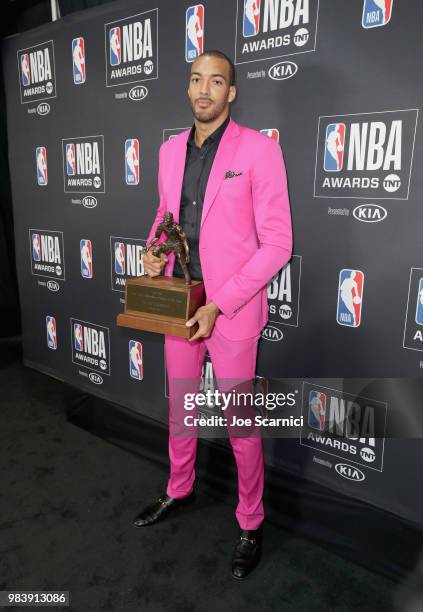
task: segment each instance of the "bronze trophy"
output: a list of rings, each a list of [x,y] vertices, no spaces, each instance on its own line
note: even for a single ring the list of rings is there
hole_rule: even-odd
[[[125,301],[125,311],[117,316],[117,325],[152,332],[172,335],[187,338],[192,337],[198,329],[198,323],[189,328],[185,324],[193,315],[198,308],[204,304],[205,293],[203,281],[192,280],[188,269],[189,259],[189,247],[186,235],[181,226],[174,221],[172,212],[166,212],[163,220],[157,227],[154,239],[146,246],[144,252],[148,252],[158,240],[163,232],[166,236],[166,240],[153,248],[152,254],[159,257],[161,253],[168,254],[173,251],[184,273],[184,278],[169,277],[161,275],[153,278],[147,276],[126,280]]]

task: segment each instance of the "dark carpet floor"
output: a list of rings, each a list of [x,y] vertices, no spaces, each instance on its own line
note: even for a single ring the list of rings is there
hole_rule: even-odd
[[[154,526],[138,530],[132,527],[131,520],[144,504],[163,491],[168,476],[163,469],[104,441],[66,421],[61,382],[21,366],[19,346],[0,345],[0,458],[2,467],[0,533],[0,590],[32,589],[36,590],[63,589],[71,591],[71,609],[80,612],[97,611],[218,611],[373,612],[393,610],[422,611],[395,602],[403,598],[404,587],[372,573],[270,524],[265,524],[263,560],[247,581],[239,584],[230,577],[230,560],[237,533],[232,507],[205,494],[199,481],[197,503]]]

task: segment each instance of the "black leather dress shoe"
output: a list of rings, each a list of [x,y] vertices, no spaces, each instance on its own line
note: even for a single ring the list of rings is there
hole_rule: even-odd
[[[136,528],[153,524],[164,518],[171,510],[189,503],[195,501],[195,490],[189,495],[182,498],[172,498],[165,494],[156,501],[155,501],[142,510],[140,514],[135,517],[133,523]]]
[[[255,530],[241,530],[239,540],[235,547],[232,560],[232,576],[238,580],[242,580],[246,578],[258,564],[261,554],[262,532],[262,526]]]

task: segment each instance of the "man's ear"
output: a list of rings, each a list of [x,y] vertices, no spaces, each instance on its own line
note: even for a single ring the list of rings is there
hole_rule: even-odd
[[[237,91],[236,86],[230,86],[229,91],[228,100],[229,102],[233,102],[235,100],[237,93]]]

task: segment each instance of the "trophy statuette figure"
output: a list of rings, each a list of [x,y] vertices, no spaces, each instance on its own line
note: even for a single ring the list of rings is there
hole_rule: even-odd
[[[144,248],[144,254],[152,250],[152,254],[158,258],[162,252],[167,255],[172,252],[177,257],[185,278],[179,278],[159,275],[154,277],[145,276],[134,279],[127,279],[125,293],[125,310],[117,316],[117,325],[136,329],[188,338],[192,337],[198,329],[198,324],[189,327],[185,325],[199,307],[203,305],[205,296],[204,283],[200,281],[192,280],[188,268],[189,260],[189,247],[186,235],[181,226],[175,222],[171,212],[166,212],[161,223],[157,226],[154,239]],[[166,234],[166,240],[156,245],[162,233]]]

